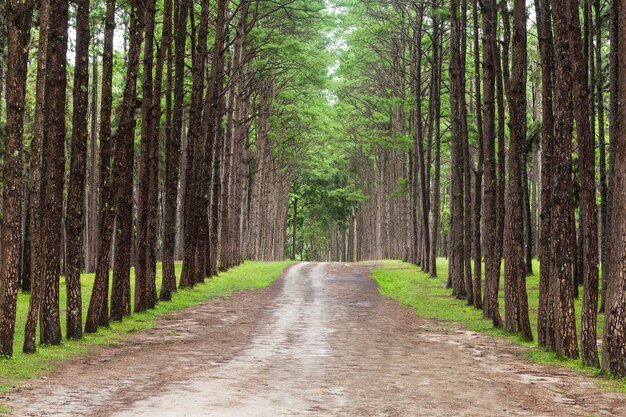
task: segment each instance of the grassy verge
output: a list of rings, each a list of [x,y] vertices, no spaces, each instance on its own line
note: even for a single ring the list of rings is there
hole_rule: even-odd
[[[81,341],[66,341],[60,346],[39,346],[36,354],[26,355],[21,352],[24,336],[25,319],[28,307],[28,294],[20,294],[18,301],[15,346],[15,354],[13,358],[0,360],[0,392],[9,390],[22,380],[36,376],[43,370],[50,370],[60,361],[81,353],[86,353],[91,345],[106,344],[113,344],[120,341],[127,334],[153,327],[155,319],[159,316],[198,304],[210,298],[224,297],[241,290],[266,287],[272,283],[291,262],[246,262],[241,265],[191,289],[180,290],[175,293],[171,302],[160,302],[154,310],[129,316],[119,323],[112,323],[110,328],[100,330],[95,334],[85,336]],[[83,316],[85,318],[94,278],[93,274],[84,274],[82,278]],[[65,315],[65,291],[61,290],[61,312],[63,327]],[[160,288],[161,275],[159,266],[157,276],[157,288]],[[134,291],[134,272],[131,270],[131,291]],[[176,271],[179,275],[181,266],[177,263]],[[0,414],[6,412],[0,403]],[[61,285],[63,290],[65,284],[62,278]]]
[[[528,347],[523,356],[538,363],[553,363],[582,371],[591,375],[597,375],[598,370],[583,366],[580,360],[570,360],[539,348],[536,342],[527,342],[518,335],[508,333],[501,329],[493,328],[491,321],[483,318],[481,311],[467,305],[466,301],[453,298],[449,289],[445,288],[448,265],[446,259],[437,259],[438,278],[431,278],[414,265],[401,262],[383,262],[373,272],[372,277],[378,285],[381,293],[413,308],[416,313],[425,318],[432,318],[452,324],[459,324],[470,330],[507,338],[511,341]],[[536,338],[537,311],[539,296],[539,262],[534,262],[533,267],[535,275],[527,278],[527,284],[530,321]],[[626,392],[626,380],[601,380],[602,386]],[[575,309],[580,314],[582,299],[582,286],[579,290],[580,297],[575,300]],[[504,315],[503,284],[500,284],[500,309]],[[598,315],[598,331],[602,332],[604,316]],[[576,322],[580,333],[580,316]]]

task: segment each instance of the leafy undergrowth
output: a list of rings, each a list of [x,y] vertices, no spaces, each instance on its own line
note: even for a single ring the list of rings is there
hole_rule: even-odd
[[[125,317],[123,322],[111,323],[110,328],[101,329],[95,334],[86,335],[81,341],[66,341],[60,346],[38,346],[37,353],[28,355],[21,352],[24,336],[25,319],[28,308],[28,294],[19,294],[14,355],[11,359],[0,359],[0,392],[12,389],[20,380],[35,377],[42,371],[51,369],[60,361],[88,351],[90,345],[104,345],[117,343],[128,334],[153,327],[156,317],[198,304],[208,299],[227,296],[241,290],[268,287],[292,262],[285,262],[246,262],[198,285],[193,289],[182,289],[175,293],[171,302],[160,302],[155,309]],[[82,279],[83,318],[85,318],[94,278],[94,274],[84,274]],[[65,334],[65,291],[61,290],[61,311],[63,334]],[[157,276],[157,288],[160,288],[161,276],[161,269],[159,264]],[[134,271],[131,271],[131,291],[134,292]],[[176,274],[180,274],[181,264],[176,264]],[[8,412],[0,403],[0,414]],[[61,279],[61,289],[66,285]],[[135,299],[131,293],[131,300]]]
[[[524,357],[535,362],[556,364],[592,375],[599,375],[599,370],[583,366],[580,360],[573,360],[562,357],[552,352],[547,352],[537,346],[536,341],[528,342],[518,334],[512,334],[492,326],[491,321],[483,318],[482,311],[467,305],[466,300],[459,300],[451,296],[451,290],[446,288],[448,264],[446,259],[437,259],[438,278],[432,278],[414,265],[398,261],[386,261],[378,264],[371,276],[378,285],[380,293],[412,307],[417,314],[423,317],[437,319],[451,325],[459,324],[470,330],[506,338],[515,343],[529,347],[523,352]],[[539,262],[533,261],[533,268],[535,275],[527,277],[529,312],[533,333],[536,337],[537,310],[539,297]],[[626,380],[615,380],[604,378],[597,380],[604,388],[626,392]],[[582,286],[579,290],[580,297],[574,301],[577,314],[581,312]],[[501,312],[504,317],[503,283],[501,282],[499,295]],[[598,332],[602,332],[604,316],[598,315]],[[580,333],[580,316],[576,322]]]

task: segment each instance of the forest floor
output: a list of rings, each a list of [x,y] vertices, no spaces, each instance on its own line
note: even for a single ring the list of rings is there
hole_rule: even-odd
[[[154,329],[136,333],[120,345],[95,347],[91,353],[67,362],[9,394],[4,399],[18,416],[282,416],[290,415],[341,416],[626,416],[626,395],[599,389],[593,377],[555,365],[534,363],[521,356],[527,348],[498,337],[465,330],[449,323],[420,318],[409,308],[379,294],[377,284],[369,278],[374,264],[302,263],[291,267],[270,287],[207,302],[157,319]]]

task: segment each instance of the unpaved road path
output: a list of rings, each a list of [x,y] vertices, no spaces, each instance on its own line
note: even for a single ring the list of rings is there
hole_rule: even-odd
[[[293,267],[270,288],[241,293],[227,299],[210,301],[160,320],[155,329],[137,334],[120,346],[95,348],[91,354],[61,365],[59,369],[0,400],[7,402],[18,416],[251,416],[626,416],[626,396],[598,390],[593,379],[558,367],[532,364],[520,358],[521,348],[495,338],[466,331],[445,329],[435,321],[420,319],[409,309],[379,295],[376,286],[368,277],[371,266],[346,264],[302,263]]]

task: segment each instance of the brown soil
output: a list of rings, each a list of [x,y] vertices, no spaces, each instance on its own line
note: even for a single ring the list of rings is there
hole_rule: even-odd
[[[292,267],[286,275],[267,289],[236,294],[228,299],[211,301],[160,319],[155,329],[140,333],[119,346],[94,348],[92,353],[63,365],[3,399],[20,416],[343,416],[626,416],[626,396],[599,390],[593,378],[554,366],[532,364],[519,357],[524,348],[512,345],[503,340],[459,329],[445,329],[435,321],[420,319],[409,309],[379,295],[375,284],[368,278],[370,265],[303,263]]]

